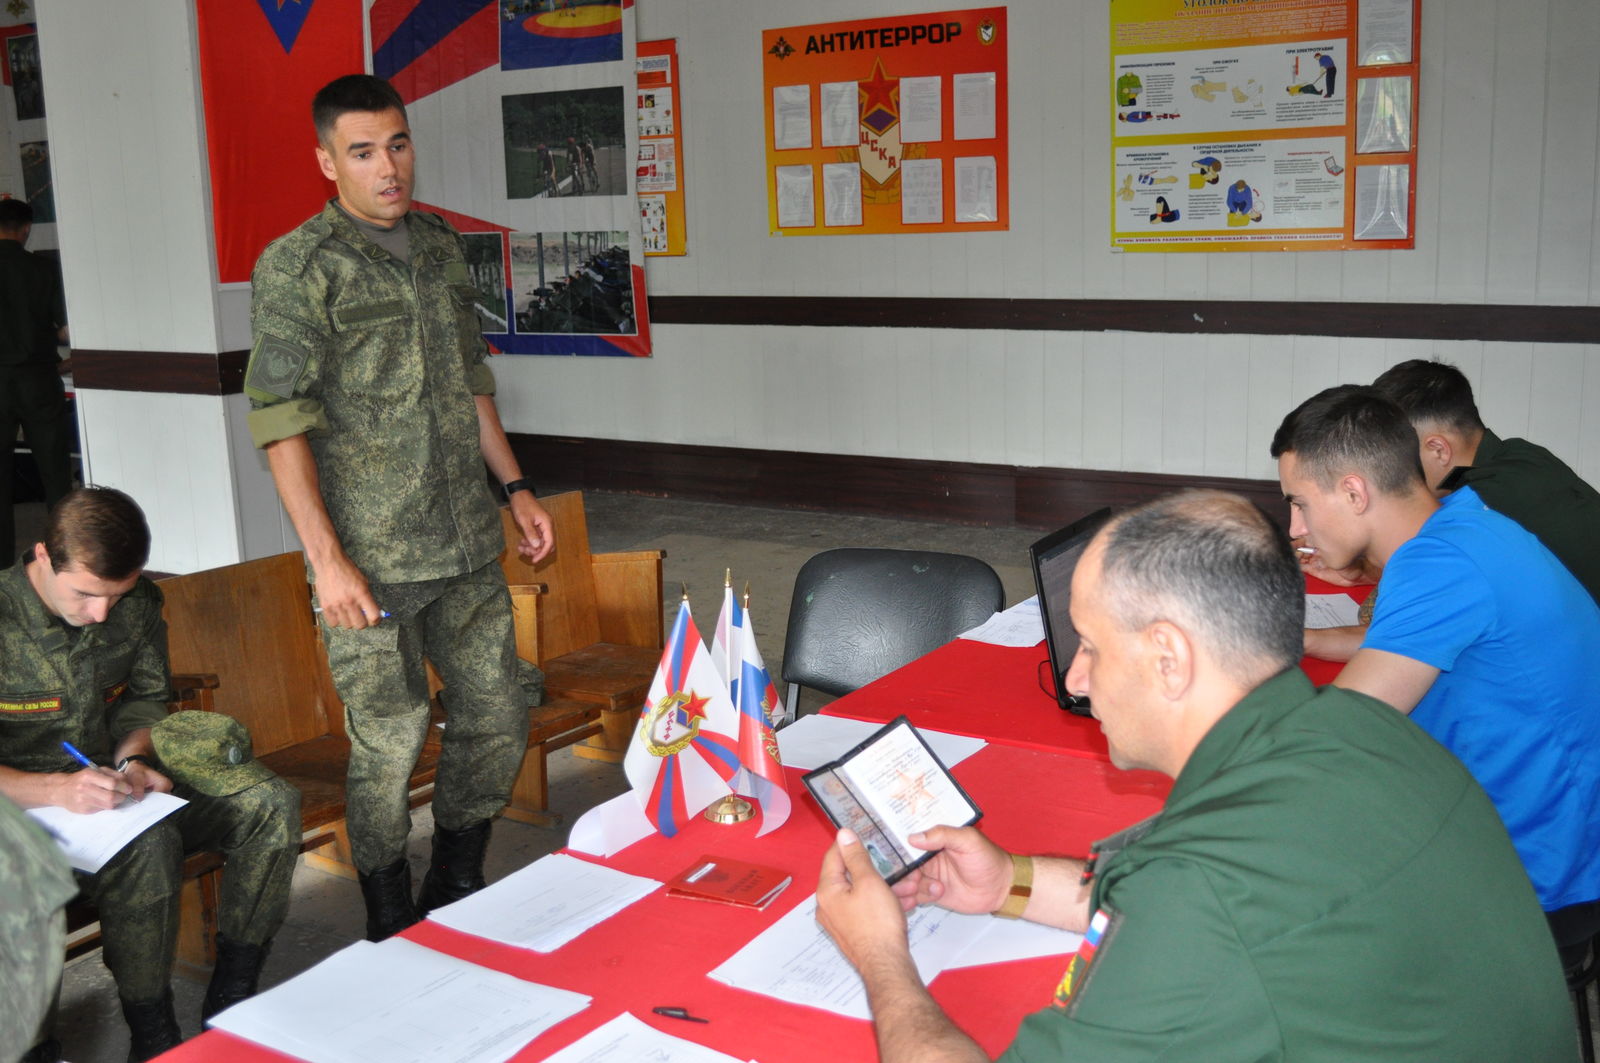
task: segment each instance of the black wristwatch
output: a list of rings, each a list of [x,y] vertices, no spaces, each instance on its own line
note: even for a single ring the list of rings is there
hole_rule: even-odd
[[[131,762],[137,761],[152,769],[157,769],[157,765],[149,758],[141,754],[133,754],[123,758],[114,765],[114,770],[120,772],[124,771],[127,765]]]
[[[512,495],[517,492],[522,491],[534,492],[534,486],[533,481],[529,478],[524,477],[505,483],[502,489],[508,501]]]

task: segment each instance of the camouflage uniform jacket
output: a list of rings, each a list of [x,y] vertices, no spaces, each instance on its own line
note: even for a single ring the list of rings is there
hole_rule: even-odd
[[[460,236],[438,216],[414,211],[408,215],[411,262],[403,263],[371,242],[331,201],[320,214],[266,247],[253,272],[253,345],[244,389],[251,401],[250,428],[257,447],[305,433],[316,461],[322,498],[345,552],[371,582],[412,582],[460,575],[495,560],[504,546],[496,502],[487,484],[474,396],[494,392]]]
[[[171,695],[162,592],[144,577],[112,607],[104,622],[75,629],[49,613],[30,583],[22,561],[0,575],[0,765],[31,772],[72,772],[79,768],[61,746],[67,740],[95,761],[108,765],[115,746],[130,732],[165,719]]]

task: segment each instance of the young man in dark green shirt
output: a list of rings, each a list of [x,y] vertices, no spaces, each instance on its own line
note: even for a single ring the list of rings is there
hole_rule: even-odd
[[[1373,387],[1405,411],[1418,435],[1424,473],[1430,488],[1442,494],[1470,484],[1486,505],[1514,520],[1536,536],[1560,560],[1594,598],[1600,602],[1600,493],[1546,448],[1519,438],[1502,439],[1483,425],[1469,382],[1459,369],[1444,363],[1413,359],[1395,366],[1375,379]]]

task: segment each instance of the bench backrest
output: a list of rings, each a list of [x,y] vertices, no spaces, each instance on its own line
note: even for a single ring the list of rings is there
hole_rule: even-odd
[[[502,521],[508,547],[500,560],[509,584],[545,584],[548,592],[538,595],[537,646],[535,660],[547,660],[602,641],[596,601],[595,583],[582,492],[565,492],[540,499],[555,525],[556,546],[552,554],[536,566],[530,565],[515,551],[521,535],[507,507],[502,509]]]
[[[171,666],[174,673],[212,673],[219,677],[214,708],[239,720],[251,731],[254,754],[261,756],[330,733],[343,735],[343,708],[334,690],[312,612],[302,553],[294,552],[162,580],[159,584],[165,596]]]

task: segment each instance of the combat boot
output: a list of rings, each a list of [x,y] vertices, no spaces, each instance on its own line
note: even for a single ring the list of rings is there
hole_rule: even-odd
[[[53,1037],[37,1044],[21,1057],[19,1063],[60,1063],[62,1056],[60,1042]]]
[[[492,821],[486,819],[464,829],[454,830],[435,825],[432,843],[432,857],[417,900],[418,915],[423,917],[430,911],[463,898],[481,889],[486,885],[483,868]]]
[[[123,1013],[131,1034],[131,1039],[128,1057],[129,1063],[143,1063],[182,1043],[183,1038],[175,1016],[173,996],[170,987],[159,1000],[147,1003],[121,1002]]]
[[[270,940],[260,946],[234,941],[219,933],[217,940],[217,960],[202,1004],[201,1015],[203,1027],[209,1028],[211,1018],[221,1011],[257,993],[259,976],[270,946]]]
[[[367,912],[366,939],[373,942],[381,941],[416,923],[419,918],[412,901],[410,868],[405,858],[401,857],[393,863],[369,873],[359,873],[359,880]]]

